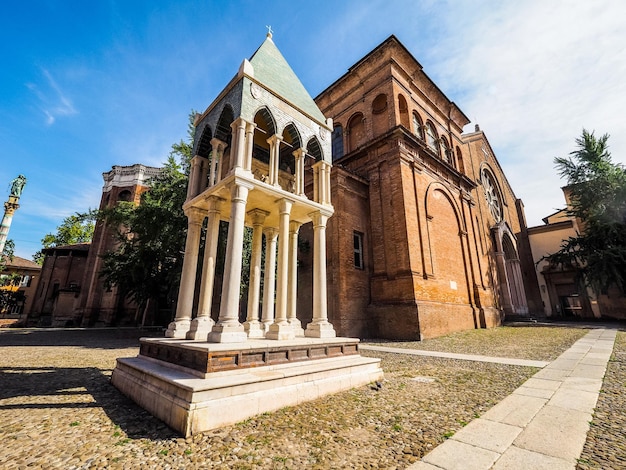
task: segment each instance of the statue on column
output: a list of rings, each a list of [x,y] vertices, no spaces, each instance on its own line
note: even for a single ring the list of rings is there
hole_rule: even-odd
[[[11,183],[11,187],[10,196],[12,196],[16,198],[19,198],[26,183],[26,179],[25,176],[20,174],[19,176],[14,179]]]

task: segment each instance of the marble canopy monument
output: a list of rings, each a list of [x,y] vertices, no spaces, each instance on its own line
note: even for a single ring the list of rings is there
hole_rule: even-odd
[[[184,262],[175,320],[169,325],[164,338],[143,338],[138,357],[119,359],[111,382],[130,398],[185,436],[236,422],[256,414],[313,399],[381,379],[383,374],[378,359],[360,357],[357,339],[337,337],[327,315],[326,254],[326,222],[334,214],[330,198],[331,141],[332,119],[326,119],[274,44],[270,34],[249,60],[244,60],[236,75],[203,114],[195,116],[196,136],[184,212],[189,217]],[[304,326],[297,315],[298,231],[304,224],[313,224],[312,320]],[[252,248],[246,322],[239,322],[243,243],[245,227],[252,227]],[[229,221],[222,281],[216,284],[216,262],[220,221]],[[199,263],[201,230],[206,219],[206,240],[201,264]]]

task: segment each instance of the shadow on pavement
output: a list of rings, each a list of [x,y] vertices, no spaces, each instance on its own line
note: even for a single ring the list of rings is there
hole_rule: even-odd
[[[167,439],[178,436],[175,432],[128,399],[112,386],[105,370],[90,367],[82,368],[40,368],[4,367],[0,370],[0,400],[10,399],[10,403],[0,403],[0,410],[49,409],[63,409],[96,408],[101,408],[113,423],[126,433],[129,438]]]
[[[113,424],[118,426],[132,439],[148,438],[153,440],[168,439],[179,436],[175,432],[120,393],[110,382],[111,369],[94,367],[13,367],[5,365],[0,368],[0,410],[68,409],[69,414],[73,409],[102,408]],[[83,330],[65,329],[12,329],[0,331],[0,356],[3,346],[52,347],[74,346],[98,349],[125,349],[139,346],[139,338],[149,336],[164,336],[161,330],[121,329],[87,329]]]
[[[81,346],[86,348],[111,349],[134,347],[139,345],[139,337],[164,337],[162,329],[115,328],[89,329],[41,329],[21,328],[19,329],[0,329],[0,347],[5,346]]]

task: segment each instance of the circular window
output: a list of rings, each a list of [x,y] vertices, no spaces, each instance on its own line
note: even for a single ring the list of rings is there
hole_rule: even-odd
[[[482,183],[485,195],[489,209],[496,222],[500,222],[502,217],[502,206],[497,188],[494,180],[490,173],[483,169],[482,176]]]

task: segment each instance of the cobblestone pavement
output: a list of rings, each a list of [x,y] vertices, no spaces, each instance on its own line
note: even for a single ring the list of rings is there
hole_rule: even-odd
[[[139,332],[132,330],[71,330],[57,331],[9,330],[0,332],[0,441],[3,447],[0,457],[0,468],[66,468],[70,469],[113,468],[233,468],[241,469],[328,468],[404,468],[421,457],[471,420],[505,397],[537,371],[533,368],[374,352],[363,353],[382,358],[385,380],[381,391],[366,386],[272,413],[267,413],[238,424],[184,439],[120,394],[108,381],[116,358],[136,355]],[[532,332],[532,343],[552,343],[551,357],[556,357],[584,333],[573,334],[570,329],[552,328]],[[473,334],[489,336],[489,340],[477,341],[473,354],[489,354],[489,341],[498,343],[492,330],[480,330]],[[514,342],[508,352],[500,347],[498,355],[511,356],[526,341],[526,348],[534,348],[530,341],[522,339]],[[526,338],[526,332],[520,328],[518,338]],[[607,442],[606,450],[617,444]]]
[[[626,441],[625,437],[626,425],[626,332],[618,332],[614,347],[613,355],[607,365],[607,369],[585,445],[577,466],[578,470],[598,469],[607,470],[626,469]]]

